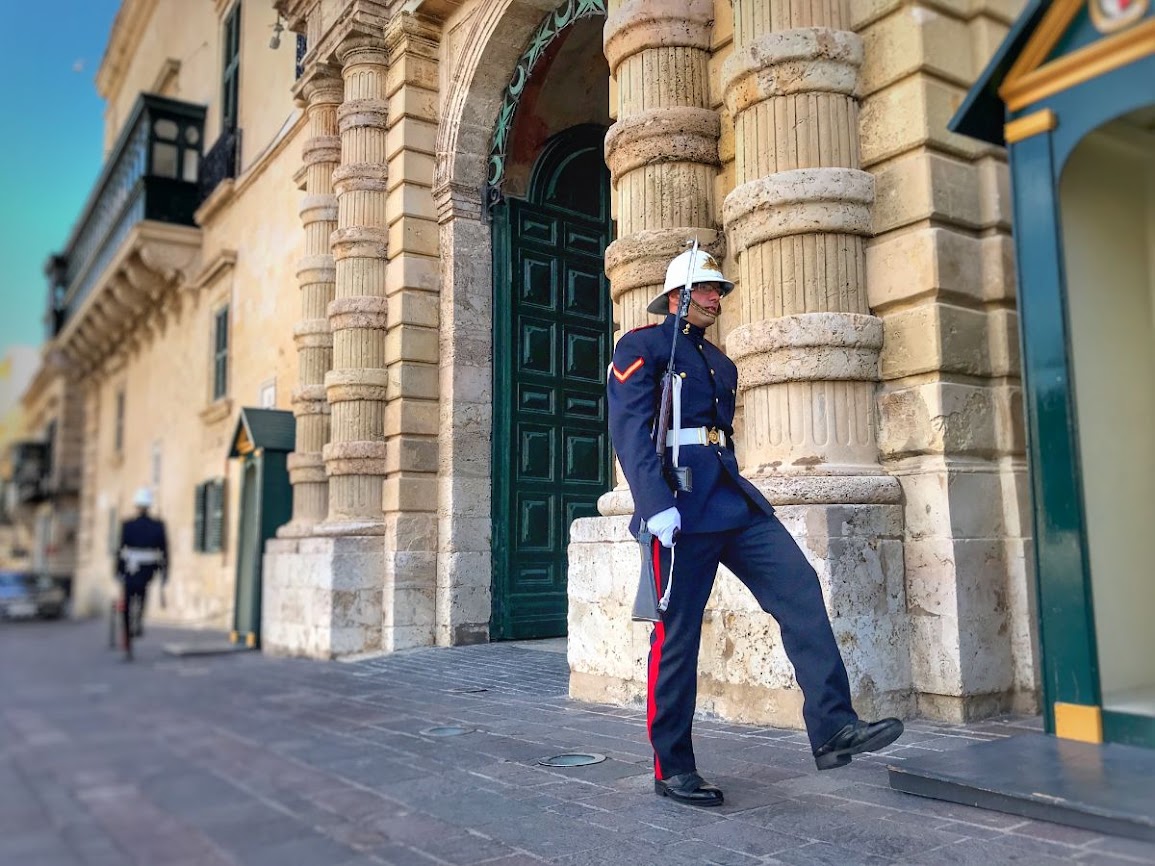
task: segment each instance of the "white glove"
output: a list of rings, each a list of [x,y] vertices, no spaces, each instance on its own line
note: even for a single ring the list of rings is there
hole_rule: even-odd
[[[681,518],[680,513],[676,507],[670,507],[656,514],[644,522],[651,534],[658,538],[663,546],[667,548],[673,548],[675,541],[675,535],[681,528]]]

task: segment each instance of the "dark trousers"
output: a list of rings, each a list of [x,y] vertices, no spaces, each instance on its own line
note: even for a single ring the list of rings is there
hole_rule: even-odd
[[[690,735],[696,699],[698,654],[704,610],[720,563],[727,567],[748,587],[763,610],[772,615],[780,626],[783,645],[804,696],[803,715],[812,748],[821,746],[845,725],[858,719],[852,707],[847,674],[831,628],[817,576],[793,538],[775,517],[760,517],[747,527],[723,532],[681,535],[674,551],[673,582],[668,608],[652,632],[648,669],[648,731],[655,755],[655,775],[661,779],[697,769]],[[663,558],[671,553],[662,549]]]
[[[133,577],[125,578],[124,585],[123,625],[125,640],[125,650],[131,654],[131,642],[132,638],[141,634],[143,617],[149,581]]]

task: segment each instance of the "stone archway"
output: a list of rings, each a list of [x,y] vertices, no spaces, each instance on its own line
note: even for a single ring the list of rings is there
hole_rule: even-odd
[[[494,133],[511,80],[545,18],[558,12],[558,0],[494,0],[481,4],[460,44],[464,47],[450,76],[438,133],[434,193],[438,214],[441,263],[440,330],[440,428],[438,496],[439,543],[436,597],[436,643],[450,645],[488,640],[492,601],[491,588],[492,559],[490,551],[492,458],[491,447],[493,384],[492,234],[484,200]],[[566,0],[560,7],[600,5],[594,0]]]

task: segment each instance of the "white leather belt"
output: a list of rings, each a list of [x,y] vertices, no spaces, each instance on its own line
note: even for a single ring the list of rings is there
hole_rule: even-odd
[[[695,428],[682,428],[676,433],[672,430],[667,433],[667,446],[671,447],[676,444],[680,446],[691,445],[712,445],[716,444],[726,447],[727,441],[724,431],[709,427],[699,427]]]

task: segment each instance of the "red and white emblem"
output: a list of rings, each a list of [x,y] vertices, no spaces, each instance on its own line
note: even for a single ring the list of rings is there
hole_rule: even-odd
[[[1089,0],[1089,10],[1092,21],[1097,29],[1105,33],[1121,29],[1139,20],[1145,13],[1149,5],[1149,0]]]

